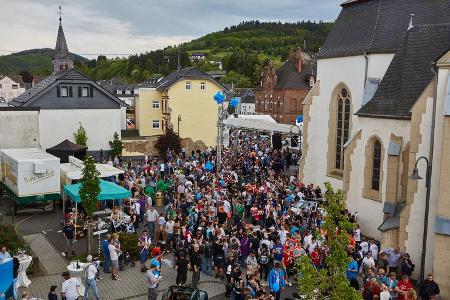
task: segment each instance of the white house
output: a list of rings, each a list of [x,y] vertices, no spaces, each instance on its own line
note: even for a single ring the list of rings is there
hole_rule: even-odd
[[[380,240],[383,248],[397,246],[408,252],[416,265],[414,277],[418,278],[422,263],[425,274],[432,271],[443,289],[443,295],[448,296],[450,292],[450,263],[441,259],[450,255],[450,250],[443,245],[450,243],[450,204],[448,199],[450,144],[446,135],[450,124],[444,107],[450,100],[450,28],[449,24],[450,0],[349,0],[342,4],[342,10],[319,53],[317,64],[317,82],[304,101],[304,140],[299,175],[305,183],[321,184],[326,181],[343,190],[347,208],[352,212],[358,212],[358,218],[363,234]],[[429,213],[425,218],[426,186],[424,182],[408,179],[415,167],[416,159],[422,156],[432,159]],[[428,219],[426,248],[422,247],[425,219]],[[417,170],[425,179],[426,163],[420,162]],[[421,257],[422,250],[426,250],[425,261]]]
[[[40,108],[39,121],[39,128],[40,142],[43,149],[49,148],[67,139],[74,141],[74,132],[79,128],[80,124],[85,128],[88,138],[87,144],[89,152],[97,152],[110,149],[109,141],[113,140],[114,133],[117,132],[120,138],[122,129],[126,128],[125,118],[126,112],[126,105],[109,91],[102,87],[80,72],[75,70],[69,53],[61,23],[60,22],[54,56],[52,61],[54,73],[34,86],[25,93],[10,101],[10,105],[18,107],[35,107]]]
[[[10,75],[6,76],[1,76],[0,74],[0,100],[4,100],[7,103],[12,99],[20,95],[25,92],[25,85],[21,77],[19,76],[14,76]]]

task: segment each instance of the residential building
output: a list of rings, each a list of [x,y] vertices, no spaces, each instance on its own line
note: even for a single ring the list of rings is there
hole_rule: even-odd
[[[39,140],[43,149],[49,148],[67,139],[74,141],[74,134],[81,124],[85,128],[88,138],[87,145],[90,152],[97,152],[110,149],[109,141],[113,140],[114,132],[118,133],[120,139],[121,129],[125,129],[125,122],[126,104],[85,75],[73,68],[73,63],[66,42],[62,26],[60,21],[54,56],[52,60],[53,66],[53,74],[49,76],[31,88],[25,93],[11,100],[9,104],[14,107],[31,108],[39,108]]]
[[[201,140],[208,146],[212,146],[216,145],[217,133],[218,107],[213,98],[215,92],[226,89],[208,74],[194,67],[174,71],[174,72],[156,81],[143,84],[139,87],[139,96],[136,101],[136,126],[139,131],[139,136],[151,136],[163,134],[166,129],[171,128],[183,138],[190,138],[194,141]]]
[[[298,48],[296,53],[291,52],[289,59],[276,71],[271,61],[264,69],[262,76],[261,84],[257,89],[255,93],[256,114],[270,114],[277,122],[289,124],[295,124],[296,117],[303,113],[302,104],[306,96],[315,82],[315,62],[312,57]]]
[[[191,61],[199,60],[204,59],[208,58],[207,57],[207,53],[203,52],[192,52],[190,58]]]
[[[239,115],[254,115],[255,113],[255,93],[253,89],[239,88],[235,88],[231,90],[229,90],[226,94],[226,107],[227,107],[230,100],[234,97],[236,97],[240,99],[240,103],[239,104],[236,108],[236,113]]]
[[[2,99],[7,103],[12,99],[20,95],[25,92],[26,89],[25,84],[22,79],[21,76],[15,75],[1,76],[0,74],[0,99]]]
[[[423,262],[425,273],[433,272],[434,278],[441,285],[441,295],[445,298],[450,295],[450,261],[445,258],[450,256],[450,203],[448,199],[450,180],[450,27],[449,22],[450,2],[446,0],[351,0],[342,4],[342,9],[318,55],[317,66],[317,82],[304,101],[303,144],[299,176],[306,183],[322,184],[327,181],[344,191],[345,204],[349,210],[357,215],[363,234],[381,241],[381,248],[398,247],[409,253],[416,267],[412,276],[417,279]],[[430,196],[425,261],[421,259],[426,206],[426,180],[417,181],[409,178],[415,168],[416,159],[425,156],[433,164],[429,182]],[[425,178],[427,173],[426,163],[421,160],[417,166],[419,174]]]

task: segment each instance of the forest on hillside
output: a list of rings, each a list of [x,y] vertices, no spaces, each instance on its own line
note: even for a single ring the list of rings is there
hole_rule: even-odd
[[[166,75],[177,69],[179,55],[180,59],[180,64],[183,68],[195,66],[204,71],[219,70],[221,66],[226,72],[226,76],[222,79],[223,83],[234,83],[241,87],[251,87],[259,82],[262,69],[267,60],[271,59],[276,67],[281,65],[289,56],[289,52],[299,47],[310,53],[316,53],[323,43],[333,23],[304,21],[295,23],[265,22],[254,20],[243,22],[237,25],[226,27],[224,30],[208,34],[197,39],[175,46],[169,46],[164,49],[151,51],[137,55],[132,55],[126,58],[118,58],[108,59],[104,56],[100,56],[96,59],[85,61],[77,60],[74,65],[84,73],[95,80],[109,79],[113,77],[118,77],[129,83],[141,82],[149,78]],[[206,59],[190,61],[190,57],[193,52],[201,52],[207,55]],[[41,58],[38,70],[26,69],[34,74],[43,70]],[[34,59],[28,58],[22,58],[29,61]],[[33,65],[30,61],[27,65]],[[48,56],[44,58],[48,60]]]

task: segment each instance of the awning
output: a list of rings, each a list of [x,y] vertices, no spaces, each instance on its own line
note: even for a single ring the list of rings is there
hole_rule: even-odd
[[[11,189],[2,182],[0,180],[0,188],[1,188],[6,191],[6,192],[12,200],[14,200],[17,204],[22,205],[30,204],[38,202],[43,202],[60,200],[62,196],[58,193],[41,194],[37,195],[24,196],[20,197],[14,193]]]
[[[230,117],[223,121],[223,125],[240,129],[251,129],[260,131],[273,132],[284,133],[288,134],[292,132],[292,133],[297,134],[299,133],[297,128],[292,129],[293,125],[287,124],[275,123],[263,120],[256,119],[252,119],[238,118]]]
[[[101,191],[97,198],[100,201],[119,199],[130,198],[131,196],[131,191],[128,190],[112,182],[105,181],[100,179],[100,187]],[[81,182],[76,184],[68,185],[64,186],[64,193],[77,203],[81,203],[81,199],[79,193],[81,186]]]
[[[69,158],[69,163],[61,163],[60,168],[61,172],[65,174],[68,179],[73,180],[78,180],[82,178],[82,170],[84,166],[83,161],[80,160],[71,156]],[[100,178],[104,178],[124,173],[124,170],[119,169],[112,166],[108,164],[100,164],[96,163],[95,165],[98,172],[100,172]]]

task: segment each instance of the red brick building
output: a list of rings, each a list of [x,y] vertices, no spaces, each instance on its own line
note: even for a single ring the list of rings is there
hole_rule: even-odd
[[[313,85],[315,84],[315,62],[308,54],[303,53],[299,47],[296,53],[292,52],[289,59],[276,71],[270,61],[265,68],[262,74],[261,85],[256,89],[255,96],[255,106],[256,114],[270,114],[278,123],[294,124],[297,116],[303,114],[303,107],[302,103]]]

